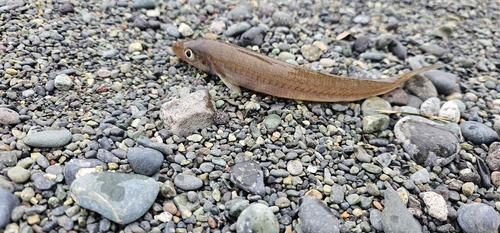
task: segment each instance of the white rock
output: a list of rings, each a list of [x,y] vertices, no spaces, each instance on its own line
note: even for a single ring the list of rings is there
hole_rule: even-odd
[[[215,113],[215,108],[213,103],[207,90],[202,91],[197,91],[179,99],[167,102],[163,104],[160,110],[160,116],[166,128],[172,131],[172,133],[179,135],[186,136],[190,135],[193,131],[211,126],[213,122],[213,117]]]
[[[442,196],[437,193],[430,191],[432,192],[422,192],[421,196],[424,202],[427,207],[429,215],[441,221],[446,221],[447,219],[448,214],[448,210],[446,202]]]

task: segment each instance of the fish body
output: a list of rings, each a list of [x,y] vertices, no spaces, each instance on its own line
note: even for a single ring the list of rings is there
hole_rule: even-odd
[[[214,40],[201,39],[174,43],[172,49],[182,60],[204,71],[217,75],[232,91],[241,93],[240,87],[283,98],[321,102],[335,102],[359,100],[389,92],[416,74],[443,66],[441,65],[434,65],[415,70],[404,74],[384,79],[363,79],[331,75],[299,67],[235,45]]]

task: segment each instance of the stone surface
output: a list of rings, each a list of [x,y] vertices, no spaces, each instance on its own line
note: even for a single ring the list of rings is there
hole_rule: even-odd
[[[336,233],[340,232],[339,222],[330,209],[325,203],[315,197],[306,195],[301,198],[300,203],[299,209],[300,227],[304,233]]]
[[[496,211],[491,207],[485,204],[481,203],[470,203],[464,204],[458,209],[458,217],[457,219],[460,226],[466,233],[495,233],[499,232],[500,221],[500,217],[497,211]]]
[[[427,119],[421,117],[411,116],[406,116],[399,120],[394,127],[394,132],[396,137],[403,142],[403,147],[407,153],[411,155],[419,165],[445,165],[451,162],[457,155],[460,148],[458,136],[456,136],[445,127]]]
[[[230,176],[231,181],[239,187],[244,190],[253,194],[264,196],[266,192],[263,179],[264,179],[262,169],[256,162],[250,161],[245,161],[237,163],[231,167]]]
[[[156,199],[159,189],[158,184],[152,179],[142,175],[105,172],[87,174],[77,179],[71,184],[70,189],[72,197],[81,207],[94,211],[119,224],[127,224],[139,218],[149,209]]]
[[[432,70],[422,73],[422,75],[427,79],[432,82],[436,89],[439,94],[448,95],[449,95],[455,92],[459,92],[460,90],[457,83],[458,77],[451,73],[449,73],[439,70]]]
[[[250,233],[248,232],[257,233],[279,233],[279,223],[276,217],[269,207],[263,204],[259,203],[253,203],[243,210],[239,216],[236,222],[236,232],[241,233]]]
[[[163,104],[160,111],[160,116],[166,128],[178,135],[186,136],[199,129],[211,126],[213,121],[213,117],[215,113],[215,108],[209,95],[207,90],[202,91],[198,91],[190,94],[179,99],[170,101]]]
[[[130,149],[127,153],[127,157],[131,166],[135,173],[150,176],[157,172],[161,166],[164,158],[162,153],[157,150],[148,148],[135,147]]]

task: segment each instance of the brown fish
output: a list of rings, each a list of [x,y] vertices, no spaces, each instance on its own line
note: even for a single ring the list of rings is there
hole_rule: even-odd
[[[205,39],[196,39],[173,44],[172,49],[181,59],[202,70],[219,76],[224,83],[233,91],[241,93],[240,87],[275,96],[284,98],[322,102],[334,102],[359,100],[389,92],[416,74],[443,66],[441,65],[433,65],[389,78],[372,80],[338,76],[319,72],[299,67],[238,46],[223,42]]]

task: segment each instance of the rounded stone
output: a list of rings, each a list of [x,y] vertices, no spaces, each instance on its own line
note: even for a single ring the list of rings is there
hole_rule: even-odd
[[[260,203],[253,203],[243,210],[239,216],[236,223],[236,233],[244,233],[248,232],[257,233],[279,233],[279,223],[276,217],[273,213],[268,206]]]
[[[27,169],[17,166],[14,167],[8,170],[7,175],[11,180],[17,183],[23,183],[29,179],[30,177],[30,173]]]
[[[163,161],[163,155],[161,152],[154,149],[148,148],[135,147],[130,149],[127,153],[127,157],[129,161],[131,167],[134,171],[136,173],[149,176],[155,174],[162,165]]]
[[[491,207],[485,204],[481,203],[474,203],[463,204],[458,210],[458,216],[457,220],[461,228],[467,233],[497,233],[500,225],[500,217],[497,211],[496,211]]]
[[[200,188],[203,184],[202,180],[200,178],[190,175],[184,174],[180,173],[182,174],[178,174],[174,179],[174,184],[179,188],[186,191],[196,190]]]

